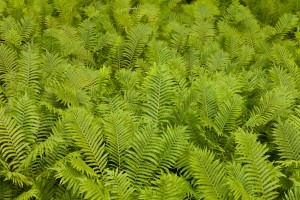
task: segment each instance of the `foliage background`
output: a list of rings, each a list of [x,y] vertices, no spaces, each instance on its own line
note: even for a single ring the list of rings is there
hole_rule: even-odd
[[[0,0],[0,200],[13,199],[21,200],[30,199],[52,200],[103,199],[181,200],[186,199],[300,199],[300,75],[299,71],[300,57],[299,1],[249,0],[200,0],[196,1],[166,0]]]

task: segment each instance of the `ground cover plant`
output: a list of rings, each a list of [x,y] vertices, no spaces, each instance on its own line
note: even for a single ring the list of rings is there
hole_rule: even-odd
[[[300,200],[300,62],[300,2],[296,0],[283,1],[263,0],[197,0],[193,1],[171,0],[0,0],[0,200],[16,199],[21,200],[75,200],[79,199],[104,200],[182,200],[186,199],[195,200],[281,199]]]

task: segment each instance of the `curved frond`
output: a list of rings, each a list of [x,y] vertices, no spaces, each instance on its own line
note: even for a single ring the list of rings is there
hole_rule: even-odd
[[[172,174],[162,174],[159,179],[157,179],[151,183],[154,185],[141,191],[141,196],[140,194],[139,199],[144,200],[181,200],[186,198],[188,193],[189,187],[188,183],[181,177],[176,176],[178,175]]]
[[[26,94],[22,97],[18,99],[12,99],[11,104],[11,114],[13,117],[17,122],[19,126],[21,126],[24,131],[24,133],[28,139],[28,143],[32,144],[35,140],[37,136],[37,132],[39,128],[40,122],[40,116],[37,108],[35,104],[37,104],[33,100],[29,98],[29,96],[25,93]]]
[[[285,193],[285,200],[298,200],[300,197],[300,187],[298,186],[293,187],[291,190],[290,189],[286,195]]]
[[[240,95],[235,95],[230,99],[225,101],[220,107],[217,114],[215,119],[215,123],[220,131],[226,130],[224,131],[230,131],[237,127],[239,124],[239,119],[242,113],[242,107],[243,101]]]
[[[160,137],[158,136],[157,131],[153,127],[148,125],[148,126],[141,128],[134,136],[131,147],[126,153],[127,155],[125,160],[126,162],[126,172],[129,178],[133,184],[148,184],[149,179],[153,179],[154,170],[156,169],[157,165],[158,156],[157,156],[160,152],[161,148],[157,145],[160,144]]]
[[[144,111],[147,116],[151,119],[151,121],[155,123],[162,122],[170,117],[172,112],[172,102],[175,82],[174,82],[172,77],[169,73],[165,66],[154,66],[149,73],[146,80],[144,84],[145,94]]]
[[[133,194],[135,190],[132,186],[128,178],[127,177],[126,173],[120,172],[119,172],[117,168],[116,170],[106,170],[106,173],[104,177],[105,185],[105,186],[110,193],[111,200],[112,199],[117,199],[128,200],[132,200],[133,198]]]
[[[142,53],[143,52],[148,41],[151,33],[151,29],[148,26],[144,25],[140,25],[131,29],[129,33],[128,34],[127,39],[124,45],[123,56],[124,57],[123,64],[124,67],[133,67],[134,63],[134,62]]]
[[[206,199],[227,199],[228,197],[229,191],[226,185],[225,173],[225,169],[223,165],[219,160],[215,159],[215,155],[210,151],[206,149],[202,149],[194,148],[190,155],[188,162],[189,170],[196,181],[196,185],[203,194]]]
[[[236,141],[237,145],[236,153],[240,156],[239,161],[243,163],[245,168],[245,172],[249,178],[249,187],[251,187],[251,191],[253,195],[257,197],[261,197],[265,199],[277,199],[278,193],[275,189],[279,187],[279,178],[280,174],[278,168],[276,168],[266,159],[270,156],[266,155],[268,150],[265,145],[263,145],[259,142],[256,141],[256,137],[254,134],[245,132],[244,130],[240,129],[235,134]]]
[[[276,23],[275,28],[276,34],[283,36],[293,29],[297,24],[298,20],[299,20],[297,16],[289,13],[287,13],[285,14],[279,18],[278,22]]]
[[[27,146],[28,144],[26,140],[26,137],[23,131],[20,126],[18,126],[16,121],[12,118],[8,116],[3,112],[5,111],[2,107],[0,110],[0,153],[1,157],[3,157],[6,162],[9,162],[12,169],[16,169],[22,162],[25,159],[27,155]]]
[[[300,151],[299,147],[300,143],[300,129],[299,124],[297,124],[291,120],[287,120],[287,121],[278,123],[273,131],[274,141],[274,142],[277,146],[281,159],[286,160],[300,160]]]
[[[15,52],[11,49],[6,46],[7,45],[1,44],[0,45],[0,74],[2,77],[6,75],[5,74],[9,73],[16,72],[17,68],[17,56]]]
[[[83,158],[91,168],[93,168],[96,173],[101,173],[106,166],[107,162],[107,154],[105,151],[104,139],[103,137],[102,128],[99,126],[91,115],[85,111],[81,109],[70,109],[66,115],[66,121],[70,121],[67,125],[67,129],[74,139],[75,143],[80,149],[83,155]]]
[[[104,128],[105,132],[104,134],[106,139],[106,144],[107,142],[106,148],[109,154],[108,155],[109,161],[112,162],[113,166],[115,166],[119,168],[117,169],[123,170],[124,167],[126,154],[133,136],[133,123],[131,118],[127,112],[123,112],[119,111],[121,112],[116,112],[112,113],[106,117],[104,124]]]

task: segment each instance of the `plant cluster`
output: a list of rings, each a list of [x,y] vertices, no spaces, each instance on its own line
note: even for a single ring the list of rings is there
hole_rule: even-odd
[[[300,199],[300,32],[299,27],[300,1],[246,0],[197,0],[192,1],[174,0],[0,0],[0,200],[75,200],[79,199],[96,200],[197,200],[242,200]]]

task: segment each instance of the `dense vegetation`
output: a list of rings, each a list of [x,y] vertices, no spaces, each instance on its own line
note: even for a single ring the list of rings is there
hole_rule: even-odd
[[[210,200],[245,199],[277,199],[300,200],[300,22],[300,1],[248,0],[232,1],[222,0],[98,0],[0,0],[0,200],[16,199],[21,200],[74,200],[78,199],[107,200],[161,200],[206,199]]]

